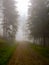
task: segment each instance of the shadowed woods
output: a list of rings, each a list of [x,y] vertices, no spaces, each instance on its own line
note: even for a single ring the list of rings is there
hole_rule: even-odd
[[[0,65],[49,65],[49,0],[0,0]],[[19,40],[17,43],[16,39],[18,35],[18,40]],[[24,40],[26,41],[23,41]]]

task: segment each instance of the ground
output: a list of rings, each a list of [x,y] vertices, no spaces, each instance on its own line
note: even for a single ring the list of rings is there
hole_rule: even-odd
[[[46,59],[42,59],[44,58],[42,57],[31,48],[28,43],[24,42],[23,42],[19,43],[19,44],[11,58],[7,64],[8,65],[49,65],[49,64],[48,60],[47,62]]]

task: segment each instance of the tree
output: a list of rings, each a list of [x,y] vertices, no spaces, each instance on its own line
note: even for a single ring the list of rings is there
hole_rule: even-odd
[[[3,25],[3,32],[4,38],[10,39],[14,39],[16,34],[17,28],[17,19],[18,15],[16,10],[15,9],[15,1],[13,0],[3,0],[3,5],[4,7],[3,12],[4,16]]]
[[[29,25],[30,35],[32,39],[32,37],[36,40],[40,39],[38,40],[43,41],[43,45],[42,43],[43,46],[47,45],[46,42],[46,38],[49,38],[49,27],[48,29],[49,25],[48,26],[49,17],[48,13],[49,13],[48,9],[47,5],[48,7],[48,2],[45,0],[34,0],[34,2],[31,0],[32,5],[31,6],[29,9],[29,15],[31,16],[28,17]],[[30,10],[31,10],[31,11],[30,12]]]

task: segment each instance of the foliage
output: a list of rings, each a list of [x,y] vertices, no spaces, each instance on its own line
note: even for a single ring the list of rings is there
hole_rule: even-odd
[[[6,40],[7,39],[11,40],[12,38],[12,40],[16,38],[15,37],[17,29],[17,19],[18,15],[16,9],[15,11],[16,7],[15,9],[16,5],[15,7],[15,1],[13,0],[3,0],[3,16],[4,14],[3,19],[3,36]]]
[[[34,38],[34,40],[38,40],[38,41],[42,40],[40,41],[44,43],[41,45],[46,46],[47,44],[46,43],[49,42],[49,1],[47,0],[35,0],[33,1],[31,0],[31,4],[32,4],[29,9],[29,14],[27,14],[31,16],[28,17],[28,22],[29,20],[28,25],[29,23],[28,28],[30,31],[30,38]],[[34,6],[33,4],[34,2]],[[47,40],[48,37],[48,41]],[[46,41],[47,41],[48,42],[46,42]],[[48,43],[48,44],[49,44],[49,43]]]

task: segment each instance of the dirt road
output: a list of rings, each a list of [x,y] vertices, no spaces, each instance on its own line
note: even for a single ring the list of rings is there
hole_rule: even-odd
[[[42,60],[44,59],[40,57],[35,51],[30,48],[29,44],[25,42],[21,42],[21,44],[20,42],[14,53],[12,57],[7,65],[49,65],[49,64],[46,60]]]

